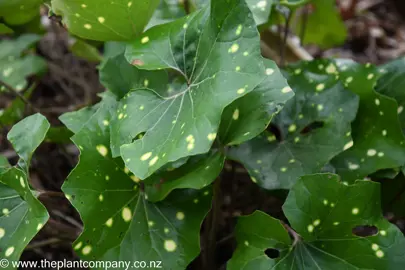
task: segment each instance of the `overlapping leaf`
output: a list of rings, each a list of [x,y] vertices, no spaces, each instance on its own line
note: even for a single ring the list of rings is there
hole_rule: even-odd
[[[1,211],[0,216],[0,257],[15,261],[19,259],[24,248],[37,233],[47,221],[49,216],[44,206],[39,202],[30,189],[27,178],[28,172],[26,168],[10,167],[4,158],[0,163],[0,207]],[[37,114],[29,117],[20,122],[15,125],[8,135],[8,138],[12,143],[20,157],[25,161],[24,165],[28,166],[30,158],[35,150],[42,141],[49,127],[47,120],[41,115]],[[24,133],[24,138],[21,137]]]
[[[379,184],[368,181],[359,181],[355,184],[348,186],[338,181],[337,175],[325,174],[303,176],[291,191],[283,208],[292,228],[296,233],[294,242],[290,241],[287,231],[280,222],[261,212],[256,212],[252,215],[240,218],[236,230],[238,247],[228,265],[228,269],[250,269],[254,270],[267,269],[396,269],[402,269],[405,262],[405,240],[400,230],[394,225],[385,220],[381,213]],[[364,237],[353,235],[352,230],[359,225],[377,226],[378,231],[375,235]],[[268,249],[273,249],[279,251],[279,256],[273,260],[264,253]]]
[[[70,32],[80,37],[88,39],[105,41],[114,40],[129,40],[133,39],[142,32],[144,28],[147,24],[160,0],[146,0],[142,1],[128,0],[115,1],[105,0],[85,0],[81,1],[67,0],[51,0],[52,8],[55,14],[62,16],[62,20]]]
[[[350,124],[354,119],[357,111],[358,101],[356,95],[346,90],[337,78],[337,65],[322,60],[311,62],[303,62],[289,68],[286,74],[289,83],[294,90],[296,96],[288,101],[283,109],[273,120],[272,132],[266,132],[252,140],[230,150],[228,154],[230,158],[241,162],[248,170],[254,182],[267,189],[290,188],[301,175],[319,172],[323,166],[335,156],[344,150],[345,146],[350,140]]]
[[[359,110],[355,120],[352,125],[353,146],[333,159],[332,162],[336,169],[338,174],[347,181],[351,181],[362,178],[381,169],[401,167],[405,162],[405,139],[402,133],[397,113],[398,109],[397,103],[391,98],[385,96],[374,91],[374,87],[376,83],[378,75],[377,69],[369,64],[365,65],[360,65],[350,61],[338,61],[340,79],[345,82],[346,88],[359,95],[360,99]]]
[[[163,201],[156,204],[147,201],[147,197],[138,184],[139,179],[129,173],[120,158],[112,159],[109,144],[109,125],[111,118],[115,113],[117,103],[112,95],[105,95],[96,112],[80,130],[73,136],[73,140],[81,151],[80,162],[63,185],[63,190],[68,198],[78,210],[84,223],[84,231],[74,244],[74,248],[79,255],[85,259],[92,260],[97,259],[110,260],[160,260],[167,269],[183,269],[199,254],[199,232],[201,223],[210,207],[210,190],[197,191],[185,190],[175,192]]]
[[[39,40],[40,36],[29,34],[20,36],[17,40],[4,40],[0,42],[0,79],[18,91],[23,89],[27,86],[26,77],[43,72],[46,68],[46,62],[41,57],[34,55],[30,55],[22,56],[23,52]],[[0,91],[5,89],[3,87]]]
[[[127,47],[126,56],[130,62],[142,69],[171,69],[180,72],[187,83],[175,89],[174,94],[168,97],[160,97],[154,89],[146,90],[147,86],[129,93],[120,103],[113,128],[121,133],[112,137],[112,147],[114,155],[119,155],[119,148],[128,168],[143,180],[163,165],[187,156],[205,153],[209,150],[216,136],[222,112],[228,104],[250,92],[268,76],[260,54],[259,37],[251,14],[244,1],[239,0],[225,1],[214,1],[210,9],[206,8],[187,17],[168,24],[157,26],[144,33],[140,39]],[[135,139],[138,134],[145,135],[140,139]],[[135,122],[139,124],[135,126],[130,125]]]
[[[294,95],[286,80],[281,73],[274,62],[269,60],[264,60],[267,78],[261,83],[251,92],[243,97],[235,101],[224,110],[219,131],[219,139],[222,144],[239,144],[255,137],[261,133],[267,127],[274,115],[278,113],[283,107],[287,101],[291,99]]]
[[[218,151],[211,151],[207,154],[193,157],[185,164],[176,169],[170,169],[167,171],[155,174],[145,180],[145,191],[150,201],[158,201],[162,200],[171,192],[175,189],[184,189],[188,188],[193,189],[202,189],[210,185],[219,175],[223,168],[225,159],[223,154]]]

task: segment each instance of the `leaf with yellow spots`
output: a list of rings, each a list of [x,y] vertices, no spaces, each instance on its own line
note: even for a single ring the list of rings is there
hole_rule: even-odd
[[[263,132],[267,127],[274,116],[282,110],[287,101],[293,98],[294,94],[292,90],[274,62],[268,59],[264,60],[267,77],[251,92],[243,97],[235,101],[225,109],[222,117],[219,134],[219,139],[222,144],[227,144],[231,145],[238,144],[251,139]]]
[[[144,192],[145,184],[139,183],[139,179],[133,175],[125,167],[121,158],[112,158],[110,146],[110,128],[109,123],[115,115],[117,103],[113,94],[106,94],[94,113],[83,126],[79,127],[74,124],[74,129],[79,131],[71,138],[81,152],[79,163],[69,176],[62,188],[67,197],[80,214],[84,225],[84,230],[72,246],[80,257],[86,260],[103,260],[124,261],[141,260],[160,261],[169,269],[184,269],[199,253],[199,238],[200,226],[206,214],[210,209],[211,195],[209,190],[187,190],[175,191],[164,200],[155,204],[147,200],[147,196]]]
[[[17,153],[21,159],[18,166],[11,167],[5,158],[0,161],[0,258],[4,258],[10,261],[18,261],[22,253],[26,246],[38,232],[48,220],[49,216],[45,208],[35,196],[35,192],[30,189],[28,178],[28,168],[32,154],[43,140],[49,128],[49,123],[42,115],[36,114],[25,119],[16,124],[8,134],[8,138],[13,145]]]
[[[166,69],[180,73],[185,83],[178,85],[171,96],[162,96],[155,89],[144,87],[132,90],[121,101],[113,124],[112,147],[114,156],[121,155],[127,166],[138,178],[145,179],[165,164],[184,157],[207,153],[211,147],[217,135],[222,113],[226,106],[251,91],[267,77],[260,50],[259,35],[252,16],[244,0],[212,1],[210,8],[205,8],[186,17],[167,24],[156,26],[145,32],[142,36],[127,47],[126,56],[129,62],[140,68],[149,70]],[[142,138],[136,137],[141,134]]]
[[[397,111],[403,131],[405,131],[405,113],[404,109],[405,103],[405,92],[401,90],[405,88],[405,58],[400,58],[381,66],[378,68],[379,76],[376,86],[376,91],[386,96],[393,98],[397,101],[398,106]]]
[[[283,207],[284,212],[291,226],[290,231],[294,238],[290,240],[289,234],[280,221],[258,211],[249,216],[239,218],[236,228],[237,249],[227,266],[229,270],[298,269],[329,269],[333,270],[348,269],[374,269],[378,270],[393,269],[402,269],[405,262],[405,238],[399,229],[384,218],[381,212],[379,184],[369,181],[357,181],[352,185],[346,185],[338,180],[338,176],[331,174],[317,174],[302,176],[291,190]],[[368,236],[357,236],[354,232],[358,231],[359,226],[375,226],[376,232]]]
[[[289,189],[301,175],[319,172],[333,157],[342,152],[345,147],[351,140],[350,133],[351,129],[350,125],[355,118],[358,106],[358,99],[356,95],[344,89],[343,85],[336,78],[336,66],[330,65],[324,59],[312,62],[304,62],[288,67],[285,73],[289,83],[295,93],[294,97],[286,102],[285,106],[272,120],[269,130],[259,136],[228,151],[228,157],[242,163],[248,171],[254,182],[266,189]],[[237,122],[242,116],[240,111]],[[244,115],[250,116],[247,110]]]
[[[40,74],[46,71],[46,62],[40,57],[36,55],[24,55],[24,52],[40,40],[40,36],[29,34],[23,35],[14,40],[6,40],[0,41],[0,80],[6,83],[19,92],[27,87],[26,77]],[[5,87],[1,85],[0,91],[8,91]]]
[[[379,74],[377,68],[369,64],[362,65],[346,60],[338,60],[337,63],[340,80],[345,83],[346,88],[357,94],[360,98],[360,104],[356,119],[352,124],[352,128],[353,146],[348,149],[333,159],[332,164],[340,176],[347,181],[353,181],[367,176],[379,170],[384,169],[397,168],[405,165],[405,138],[402,132],[400,123],[398,119],[398,107],[396,101],[373,90],[376,85]],[[379,91],[384,93],[383,86],[380,82]]]
[[[142,32],[147,24],[160,0],[145,0],[141,1],[131,0],[119,0],[115,1],[107,0],[83,0],[79,1],[73,0],[51,0],[52,9],[55,14],[62,16],[62,21],[71,33],[80,37],[93,40],[108,41],[132,40]]]

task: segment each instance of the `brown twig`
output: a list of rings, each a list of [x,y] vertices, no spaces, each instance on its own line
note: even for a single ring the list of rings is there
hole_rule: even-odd
[[[301,239],[301,236],[294,231],[289,225],[283,222],[282,223],[283,225],[289,233],[292,238],[293,238],[293,242],[292,244],[293,248]]]
[[[26,247],[26,250],[30,250],[53,244],[61,242],[63,240],[56,238],[51,238],[44,240],[36,242],[35,242],[31,244]]]
[[[209,214],[207,225],[208,225],[206,237],[208,238],[206,244],[206,249],[204,255],[204,261],[205,269],[216,269],[215,262],[216,243],[217,244],[216,238],[218,227],[218,218],[220,213],[222,200],[221,199],[222,196],[221,191],[221,179],[219,176],[215,181],[213,185],[213,193],[212,206],[211,210]]]
[[[0,81],[0,85],[4,86],[5,88],[11,92],[16,96],[20,98],[25,104],[29,106],[31,110],[37,113],[40,111],[32,105],[25,97],[24,95],[23,95],[15,89],[12,86],[5,82],[1,80]]]

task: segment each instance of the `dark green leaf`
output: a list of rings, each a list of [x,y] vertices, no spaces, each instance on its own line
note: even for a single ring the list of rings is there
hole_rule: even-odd
[[[322,60],[310,62],[303,62],[288,68],[288,81],[295,93],[295,97],[287,102],[284,108],[273,120],[271,129],[274,133],[266,132],[256,138],[230,150],[228,154],[230,158],[241,162],[248,170],[254,182],[267,189],[289,189],[301,175],[319,172],[332,158],[343,151],[350,139],[350,125],[356,115],[358,100],[354,94],[346,90],[337,78],[337,68],[335,64]]]
[[[250,216],[240,218],[236,230],[238,246],[233,258],[229,264],[228,270],[239,269],[251,270],[272,269],[376,269],[401,269],[405,263],[405,240],[400,230],[395,226],[384,219],[381,213],[379,184],[368,181],[359,181],[349,186],[338,181],[338,176],[330,174],[307,175],[300,179],[291,191],[283,207],[284,212],[294,230],[294,241],[291,245],[288,240],[288,233],[278,221],[262,213],[258,212]],[[358,236],[353,233],[354,228],[367,225],[376,227],[378,231],[373,235],[362,237]],[[279,251],[279,256],[273,260],[264,254],[267,248]]]
[[[376,83],[378,75],[377,69],[369,64],[365,65],[360,65],[350,61],[342,61],[338,61],[340,79],[345,83],[347,88],[360,96],[360,104],[356,119],[352,125],[353,146],[332,160],[332,164],[336,169],[337,173],[346,181],[351,181],[362,178],[381,169],[386,169],[400,167],[405,163],[405,142],[398,119],[398,106],[394,100],[374,91],[374,87]]]
[[[403,90],[405,86],[405,58],[400,58],[389,63],[379,68],[379,71],[381,74],[377,82],[376,91],[386,96],[393,98],[397,101],[398,105],[398,110],[397,110],[401,125],[403,130],[405,130],[405,114],[403,111],[405,104],[405,93]]]
[[[108,0],[85,0],[81,1],[65,0],[51,0],[52,8],[55,14],[62,16],[63,22],[70,32],[82,38],[104,41],[117,40],[130,40],[135,38],[138,34],[142,33],[144,28],[147,24],[160,0],[148,0],[138,1],[130,0],[115,2]]]

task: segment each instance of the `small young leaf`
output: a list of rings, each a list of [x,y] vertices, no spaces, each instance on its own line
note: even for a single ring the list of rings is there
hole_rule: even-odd
[[[156,26],[146,32],[137,40],[127,47],[126,55],[129,62],[143,69],[172,69],[180,72],[187,83],[181,88],[175,88],[175,94],[165,98],[145,87],[131,92],[121,101],[114,124],[115,129],[121,134],[112,136],[112,150],[117,156],[119,148],[128,168],[137,176],[142,179],[146,178],[166,163],[174,161],[184,157],[208,152],[217,134],[222,112],[228,104],[250,92],[267,77],[260,52],[259,37],[252,15],[243,0],[232,0],[230,1],[213,1],[210,8],[205,8],[191,15],[168,24]],[[141,139],[136,139],[137,135],[145,133]],[[139,125],[130,125],[135,122]]]
[[[352,93],[344,89],[343,85],[336,78],[337,67],[333,63],[329,64],[323,60],[309,62],[303,62],[288,68],[288,80],[295,93],[295,97],[288,101],[283,109],[274,119],[272,123],[272,129],[274,133],[265,132],[260,136],[237,147],[230,149],[228,157],[241,162],[248,170],[254,182],[267,189],[289,189],[301,175],[319,172],[323,166],[335,156],[344,150],[345,146],[350,140],[350,124],[354,120],[358,106],[358,98]]]
[[[385,220],[381,213],[379,184],[368,181],[358,181],[353,185],[348,186],[338,181],[338,176],[330,174],[319,174],[303,176],[292,189],[283,207],[284,212],[294,230],[294,241],[291,245],[288,240],[288,233],[278,221],[262,213],[258,212],[250,216],[240,218],[236,230],[238,247],[229,264],[228,270],[244,269],[248,270],[275,269],[372,269],[380,270],[391,269],[401,269],[405,262],[405,240],[400,230],[394,225]],[[375,226],[377,231],[372,235],[362,237],[355,235],[355,229],[359,226]],[[275,251],[275,258],[265,255],[267,249]]]
[[[338,62],[340,79],[345,83],[346,88],[357,94],[360,98],[359,110],[355,120],[352,125],[353,146],[333,159],[331,164],[336,168],[336,172],[346,181],[353,181],[364,177],[381,169],[386,169],[400,167],[405,164],[405,139],[401,129],[397,114],[398,108],[397,103],[392,99],[374,91],[375,86],[378,78],[378,72],[376,68],[369,64],[365,65],[360,65],[350,61],[339,60]]]
[[[46,118],[42,114],[37,113],[22,120],[15,125],[13,127],[10,131],[7,136],[8,140],[10,141],[14,148],[17,153],[24,162],[24,164],[28,169],[30,162],[33,153],[36,149],[43,141],[49,129],[50,125]]]
[[[84,0],[80,1],[66,0],[51,0],[53,12],[63,17],[63,22],[70,32],[82,38],[104,41],[108,41],[113,40],[117,41],[122,40],[130,40],[135,38],[138,34],[142,33],[144,28],[147,24],[160,0],[145,0],[141,1],[129,0],[121,1],[99,0]]]

